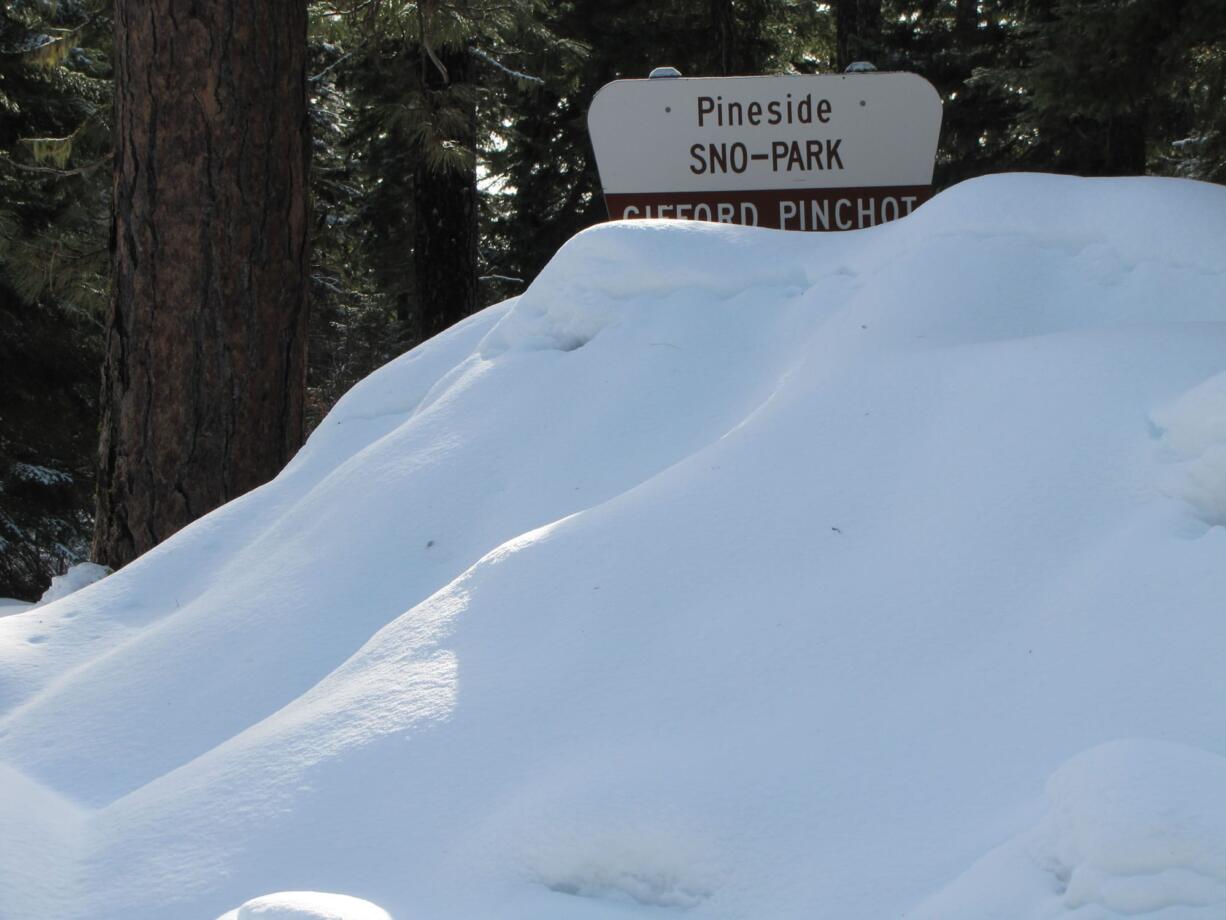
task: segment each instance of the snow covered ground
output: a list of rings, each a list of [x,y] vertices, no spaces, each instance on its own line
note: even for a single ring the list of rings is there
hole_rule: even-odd
[[[12,598],[8,598],[0,597],[0,617],[22,612],[28,609],[33,605],[25,601]]]
[[[573,238],[521,299],[492,307],[377,372],[346,396],[277,481],[201,520],[123,571],[48,605],[0,619],[0,916],[8,920],[329,916],[346,901],[269,892],[334,892],[374,903],[398,920],[592,920],[646,918],[1209,919],[1226,914],[1226,187],[1187,182],[1000,176],[958,185],[901,222],[851,234],[810,235],[702,224],[644,223],[600,226]]]

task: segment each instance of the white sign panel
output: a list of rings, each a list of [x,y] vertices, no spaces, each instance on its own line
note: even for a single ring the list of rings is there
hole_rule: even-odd
[[[806,229],[849,229],[903,216],[929,196],[942,113],[939,95],[925,79],[908,73],[858,73],[838,75],[620,80],[601,88],[591,104],[588,121],[604,191],[613,217],[671,216]]]

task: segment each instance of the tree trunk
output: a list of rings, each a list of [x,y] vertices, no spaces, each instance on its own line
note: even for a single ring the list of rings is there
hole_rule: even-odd
[[[1101,174],[1107,176],[1136,176],[1145,175],[1147,163],[1146,138],[1146,119],[1142,113],[1130,112],[1115,116],[1108,122],[1105,161]]]
[[[716,70],[718,75],[729,76],[734,74],[736,24],[731,0],[710,0],[710,20],[715,46]]]
[[[881,0],[834,0],[837,68],[841,73],[851,62],[866,61],[881,66],[884,62],[880,59],[882,52],[882,27]]]
[[[432,168],[427,157],[422,157],[414,176],[415,222],[414,258],[417,304],[409,332],[410,345],[427,340],[475,311],[478,304],[478,194],[475,165]],[[442,106],[458,109],[465,128],[451,135],[449,142],[473,152],[476,142],[476,107],[451,89],[462,88],[471,80],[471,56],[465,47],[452,50],[437,49],[435,54],[446,70],[445,78],[431,59],[423,62],[427,100],[432,109]]]
[[[123,565],[201,515],[275,476],[302,442],[307,340],[308,240],[307,170],[309,154],[305,72],[307,15],[304,0],[213,0],[185,5],[171,0],[115,0],[116,79],[113,259],[114,279],[105,356],[95,559],[111,566]]]
[[[974,50],[978,28],[978,0],[956,0],[955,15],[955,37],[959,51],[964,56],[969,56]]]

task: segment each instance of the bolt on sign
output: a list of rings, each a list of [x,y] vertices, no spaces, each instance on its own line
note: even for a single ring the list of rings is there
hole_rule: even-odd
[[[932,179],[942,114],[941,98],[929,82],[911,73],[870,72],[826,75],[615,80],[598,91],[589,109],[588,124],[611,219],[664,218],[700,220],[809,231],[860,229],[904,217],[932,196]]]

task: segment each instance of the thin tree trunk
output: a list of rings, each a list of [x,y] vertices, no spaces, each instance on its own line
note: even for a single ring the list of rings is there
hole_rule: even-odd
[[[881,0],[834,0],[837,70],[842,71],[852,62],[865,61],[881,65],[882,43],[882,27]]]
[[[1129,112],[1112,117],[1106,127],[1106,138],[1102,166],[1097,174],[1108,176],[1133,176],[1145,174],[1147,161],[1145,119],[1143,113]]]
[[[733,75],[736,56],[736,25],[731,0],[710,0],[710,20],[715,43],[717,74],[725,76]]]
[[[976,36],[978,29],[978,0],[956,0],[955,13],[955,36],[960,53],[964,55],[971,54],[976,43]]]
[[[304,0],[218,0],[186,5],[170,0],[117,0],[115,7],[116,111],[114,282],[106,345],[95,558],[111,566],[123,565],[201,515],[275,476],[302,442],[307,340],[308,242],[307,172],[309,152],[305,90],[306,10]]]
[[[412,345],[430,338],[474,312],[478,304],[478,193],[475,166],[432,169],[424,157],[414,176],[415,230],[414,259],[417,303],[408,339]],[[471,56],[465,48],[434,51],[446,70],[445,78],[432,61],[425,60],[426,90],[432,106],[443,105],[461,108],[465,127],[449,140],[468,151],[476,147],[476,108],[457,99],[448,89],[471,80]]]

